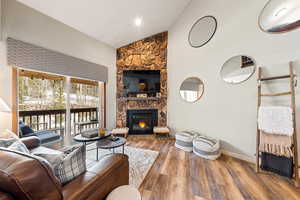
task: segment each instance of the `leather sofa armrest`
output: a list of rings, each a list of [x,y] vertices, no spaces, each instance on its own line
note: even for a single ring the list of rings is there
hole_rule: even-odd
[[[129,184],[129,164],[127,155],[119,154],[114,154],[112,155],[108,155],[102,158],[98,163],[87,169],[87,172],[72,181],[63,187],[64,200],[88,199],[91,200],[104,200],[109,193],[116,188],[120,186]]]
[[[29,150],[34,149],[32,148],[36,148],[40,146],[40,142],[41,143],[39,138],[35,136],[31,136],[29,137],[25,137],[20,139],[26,146]]]

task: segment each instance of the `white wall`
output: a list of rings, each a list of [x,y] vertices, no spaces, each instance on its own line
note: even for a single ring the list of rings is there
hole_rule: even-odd
[[[109,126],[114,125],[115,115],[115,74],[116,52],[114,48],[89,37],[84,34],[61,23],[13,0],[2,0],[2,11],[3,33],[3,39],[1,43],[2,49],[5,49],[5,41],[8,36],[17,39],[37,45],[69,55],[103,65],[108,67],[109,71],[108,90],[108,121]],[[10,72],[10,68],[6,66],[6,64],[1,63],[0,70],[0,85],[10,86],[1,89],[0,95],[10,103],[11,79]],[[0,60],[5,60],[7,55],[2,53],[0,55]],[[0,131],[7,127],[0,126]]]
[[[256,60],[258,65],[267,67],[265,75],[276,74],[288,74],[288,61],[292,60],[296,60],[300,58],[299,38],[300,34],[300,30],[278,35],[273,35],[262,32],[258,26],[258,17],[260,12],[268,0],[253,0],[249,1],[241,0],[233,0],[229,1],[219,0],[193,0],[176,23],[169,29],[168,64],[168,84],[169,88],[168,109],[168,123],[173,130],[195,130],[207,135],[221,139],[223,148],[228,151],[248,156],[247,159],[253,159],[255,151],[256,124],[257,87],[256,78],[257,74],[247,81],[239,85],[231,85],[224,82],[219,75],[223,63],[232,56],[244,54],[252,57]],[[199,48],[193,48],[189,46],[188,39],[189,29],[197,19],[206,15],[212,15],[216,17],[218,21],[217,31],[213,39],[206,46]],[[203,80],[205,87],[205,92],[202,98],[196,103],[186,103],[180,98],[179,89],[182,81],[186,78],[191,76],[196,76]],[[273,92],[277,88],[283,85],[288,85],[288,81],[281,81],[280,83],[269,87]],[[288,104],[287,99],[280,101],[276,101],[272,100],[272,103],[283,104]],[[300,112],[300,96],[297,95],[298,113]],[[296,67],[298,72],[300,72],[300,61]],[[300,90],[298,86],[297,93],[298,94]],[[297,121],[300,122],[300,114]]]

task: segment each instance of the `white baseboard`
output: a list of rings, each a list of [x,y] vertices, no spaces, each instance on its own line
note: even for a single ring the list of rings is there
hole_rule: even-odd
[[[229,156],[242,160],[252,163],[256,164],[255,163],[255,157],[248,156],[246,155],[233,152],[232,152],[225,150],[221,150],[222,153]]]

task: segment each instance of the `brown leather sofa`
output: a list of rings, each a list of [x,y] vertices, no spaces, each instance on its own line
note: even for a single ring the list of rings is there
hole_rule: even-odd
[[[128,156],[121,154],[115,154],[106,156],[100,160],[97,164],[87,169],[87,171],[66,185],[62,186],[54,175],[52,170],[49,165],[36,157],[18,152],[11,151],[6,149],[0,148],[0,200],[10,200],[14,199],[21,200],[75,200],[102,200],[114,189],[119,186],[128,184],[129,180],[129,171]],[[31,151],[39,147],[40,143],[39,139],[36,137],[30,137],[22,139],[22,140]]]

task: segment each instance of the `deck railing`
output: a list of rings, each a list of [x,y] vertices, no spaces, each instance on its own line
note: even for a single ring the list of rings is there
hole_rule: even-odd
[[[19,119],[32,128],[32,129],[37,131],[42,130],[56,129],[65,130],[66,120],[66,109],[59,109],[57,110],[46,110],[24,111],[19,111]],[[78,127],[76,127],[76,123],[90,121],[90,120],[95,119],[99,120],[98,115],[98,110],[95,106],[90,108],[72,108],[71,111],[71,121],[72,133],[78,131]],[[97,124],[92,124],[87,127],[88,128],[93,128],[97,126]]]

